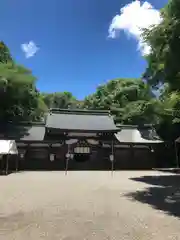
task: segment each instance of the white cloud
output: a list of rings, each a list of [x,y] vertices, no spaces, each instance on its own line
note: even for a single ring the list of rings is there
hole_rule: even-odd
[[[141,35],[142,33],[142,29],[144,28],[148,28],[153,25],[156,25],[160,23],[162,19],[161,20],[160,12],[156,9],[148,2],[141,3],[139,0],[136,0],[132,2],[124,6],[124,7],[120,9],[120,14],[119,14],[114,17],[113,18],[111,23],[109,27],[109,37],[112,38],[117,38],[118,34],[121,30],[124,30],[127,34],[136,38],[138,42],[138,50],[140,50],[143,55],[145,55],[149,54],[151,50],[150,46],[149,46],[143,42],[143,39]]]
[[[28,58],[33,57],[39,49],[33,41],[29,41],[29,43],[27,43],[21,44],[21,48],[24,53],[25,53],[25,57]]]

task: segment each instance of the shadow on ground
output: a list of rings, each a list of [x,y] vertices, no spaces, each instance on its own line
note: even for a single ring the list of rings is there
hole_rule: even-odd
[[[145,183],[152,186],[147,186],[144,191],[139,191],[133,192],[126,194],[127,197],[133,200],[139,201],[150,205],[154,208],[165,212],[171,215],[178,217],[180,217],[180,175],[168,175],[164,176],[144,176],[137,178],[131,178],[131,180]]]

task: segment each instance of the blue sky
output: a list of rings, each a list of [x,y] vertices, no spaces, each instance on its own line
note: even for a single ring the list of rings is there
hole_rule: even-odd
[[[111,79],[120,77],[124,78],[135,77],[140,77],[146,65],[142,55],[143,48],[139,34],[136,27],[142,24],[149,24],[151,17],[157,20],[158,10],[166,4],[167,0],[150,0],[146,5],[146,13],[144,10],[145,5],[143,1],[111,0],[45,0],[1,0],[0,14],[1,18],[0,25],[0,38],[7,44],[11,51],[14,58],[20,63],[31,69],[38,80],[37,85],[38,89],[45,92],[62,91],[71,91],[77,98],[81,99],[94,91],[98,85]],[[126,11],[119,13],[122,6]],[[139,45],[142,50],[137,50]],[[153,6],[156,9],[148,8]]]

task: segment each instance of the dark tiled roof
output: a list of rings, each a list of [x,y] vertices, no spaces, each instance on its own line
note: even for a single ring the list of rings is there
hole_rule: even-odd
[[[30,125],[31,124],[25,125],[16,125],[8,124],[4,129],[4,133],[2,133],[6,139],[13,139],[19,141],[17,140],[28,141],[40,141],[44,140],[45,130],[45,125],[40,125],[36,124]]]
[[[155,130],[153,128],[149,127],[137,128],[136,126],[132,127],[134,126],[127,127],[129,126],[122,126],[121,130],[116,134],[116,137],[119,142],[126,143],[137,143],[148,144],[159,143],[163,142],[157,134]]]
[[[26,128],[27,132],[21,139],[21,140],[32,141],[40,141],[44,140],[45,132],[45,126],[30,126],[32,127],[28,127]]]
[[[81,131],[97,131],[101,132],[106,131],[112,131],[117,132],[118,130],[114,123],[113,118],[109,117],[109,112],[105,111],[96,111],[78,110],[74,111],[70,110],[57,110],[50,112],[47,117],[46,126],[48,128],[55,129]]]

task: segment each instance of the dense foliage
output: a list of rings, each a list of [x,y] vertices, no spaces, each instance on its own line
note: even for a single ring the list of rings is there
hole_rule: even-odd
[[[95,93],[85,98],[83,106],[84,108],[93,109],[98,109],[109,110],[114,115],[116,122],[124,124],[133,124],[156,123],[158,120],[155,111],[154,101],[156,101],[149,86],[138,79],[115,79],[117,80],[112,80],[103,85],[98,87]]]
[[[171,0],[161,11],[162,19],[161,23],[148,29],[144,29],[143,34],[144,40],[151,48],[151,53],[146,57],[147,63],[147,68],[143,76],[144,82],[140,79],[125,79],[121,78],[108,81],[106,84],[99,86],[93,94],[86,97],[81,101],[77,100],[71,92],[39,93],[36,88],[36,80],[31,71],[22,66],[17,64],[13,59],[7,46],[2,41],[0,44],[0,120],[6,121],[29,120],[40,120],[49,108],[75,108],[90,109],[109,110],[117,123],[126,124],[156,124],[162,136],[166,139],[175,139],[180,133],[179,123],[180,121],[180,50],[180,4],[179,0]],[[154,89],[158,90],[158,96],[154,93]]]
[[[180,122],[180,63],[180,47],[179,49],[180,41],[180,0],[170,0],[166,6],[161,10],[162,20],[160,24],[149,29],[145,29],[143,34],[145,42],[151,46],[151,54],[147,58],[148,65],[146,70],[143,76],[148,82],[152,87],[159,88],[160,86],[163,91],[160,96],[161,111],[163,115],[161,126],[164,126],[168,130],[169,128],[171,132],[175,125],[177,130],[177,123]],[[173,132],[175,132],[179,135],[178,130]],[[169,137],[169,132],[166,136]],[[175,139],[176,135],[175,133],[174,137]]]
[[[13,61],[9,51],[7,47],[4,43],[0,43],[0,104],[0,121],[5,121],[32,120],[41,119],[43,112],[40,108],[41,108],[43,104],[41,104],[39,96],[41,96],[36,89],[35,84],[35,78],[32,74],[31,71],[22,66],[17,64]]]
[[[67,92],[57,92],[53,93],[47,94],[49,93],[43,93],[41,94],[44,101],[44,102],[48,108],[61,108],[65,109],[70,108],[79,108],[78,104],[79,104],[78,100],[71,94],[73,93]]]
[[[180,41],[180,1],[176,0],[170,0],[166,7],[161,10],[162,20],[160,24],[156,26],[149,29],[145,29],[144,34],[144,38],[147,43],[151,46],[151,54],[147,58],[148,66],[144,75],[152,85],[156,86],[160,83],[168,83],[170,91],[175,91],[180,89],[180,64],[179,66],[180,58],[180,51],[179,47]]]

